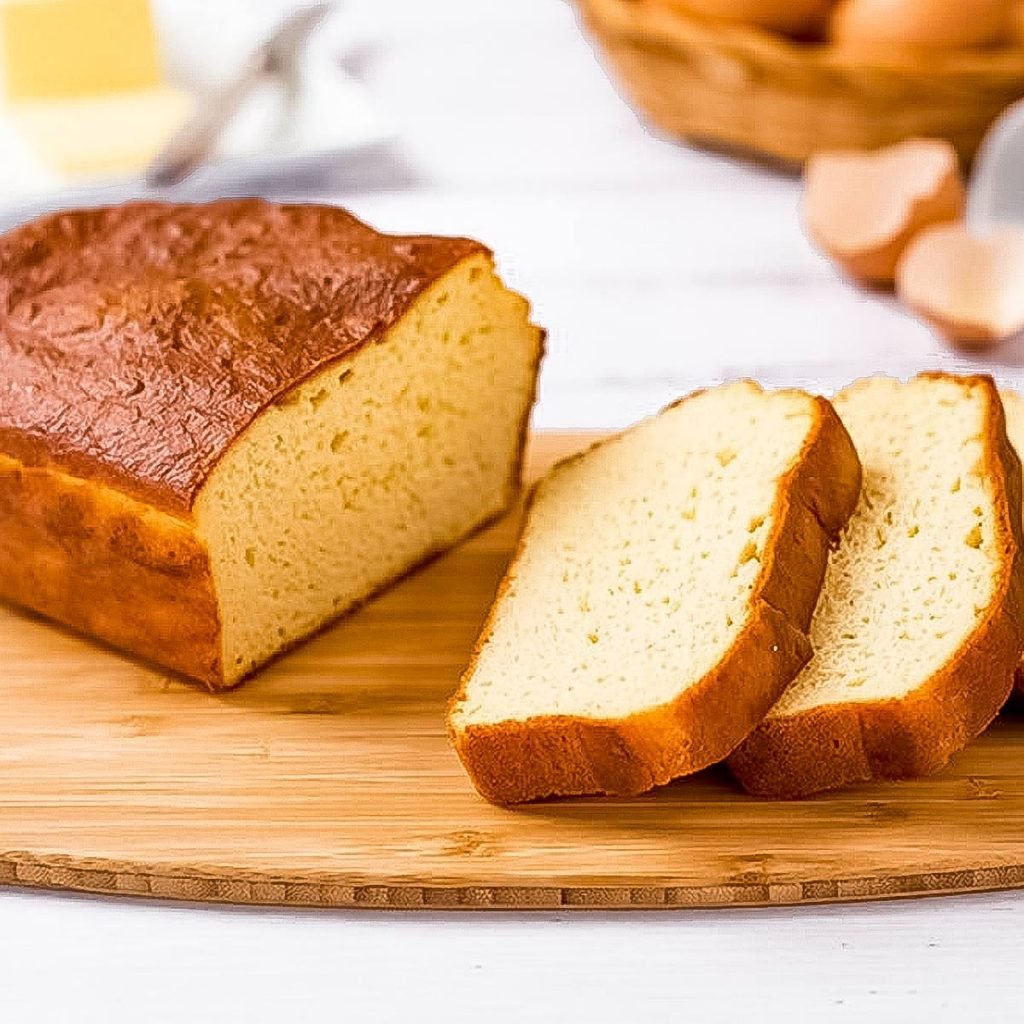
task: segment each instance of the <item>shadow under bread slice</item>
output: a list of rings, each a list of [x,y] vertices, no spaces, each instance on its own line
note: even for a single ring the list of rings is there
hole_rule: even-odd
[[[478,789],[488,800],[509,804],[552,795],[599,793],[635,794],[721,760],[752,730],[811,655],[806,635],[831,545],[855,505],[860,483],[860,463],[846,433],[828,401],[798,391],[766,392],[748,381],[690,395],[624,433],[561,463],[537,486],[517,549],[448,716],[455,748]]]
[[[920,776],[937,770],[989,725],[1009,694],[1022,647],[1024,588],[1021,554],[1021,474],[1019,460],[1008,442],[1001,400],[990,378],[927,374],[904,384],[882,377],[858,382],[836,396],[834,405],[856,445],[864,470],[862,496],[830,565],[811,629],[814,657],[759,726],[728,761],[743,787],[762,796],[797,797],[863,780]]]

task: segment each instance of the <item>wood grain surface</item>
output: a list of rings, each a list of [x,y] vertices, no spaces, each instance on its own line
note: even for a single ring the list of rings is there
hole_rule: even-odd
[[[638,799],[566,799],[508,811],[487,805],[472,789],[445,737],[443,713],[507,558],[516,526],[513,516],[413,576],[233,693],[212,695],[15,610],[0,609],[3,661],[0,718],[0,883],[203,901],[324,906],[493,908],[721,906],[855,900],[1024,886],[1024,718],[1010,713],[940,775],[916,782],[871,785],[790,804],[745,797],[722,770],[712,770]],[[541,434],[533,440],[529,474],[592,440],[593,435]]]

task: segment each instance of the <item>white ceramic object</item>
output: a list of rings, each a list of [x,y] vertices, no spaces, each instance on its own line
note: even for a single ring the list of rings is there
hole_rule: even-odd
[[[1008,107],[991,127],[977,155],[969,191],[967,217],[970,228],[982,235],[1001,224],[1024,223],[1024,99]]]

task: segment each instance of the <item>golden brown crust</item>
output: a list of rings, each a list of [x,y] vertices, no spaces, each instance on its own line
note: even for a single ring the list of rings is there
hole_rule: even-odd
[[[206,551],[187,522],[149,507],[113,489],[46,468],[28,467],[0,454],[0,596],[201,681],[213,688],[221,684],[220,625]]]
[[[106,483],[154,506],[186,514],[213,467],[240,434],[271,403],[316,372],[382,336],[409,309],[425,288],[466,258],[487,250],[467,239],[382,235],[339,208],[320,206],[278,206],[258,200],[227,200],[200,206],[153,203],[54,214],[19,228],[0,239],[0,451],[28,466],[53,466],[70,474]]]
[[[828,401],[815,398],[819,418],[801,453],[779,487],[773,532],[764,548],[771,555],[764,560],[747,625],[715,670],[671,703],[621,720],[596,720],[561,715],[457,729],[453,719],[481,650],[492,632],[496,610],[514,579],[517,563],[527,541],[529,517],[449,711],[449,730],[454,747],[479,792],[493,802],[506,805],[549,796],[595,793],[633,795],[721,760],[751,731],[811,656],[805,632],[824,576],[828,549],[854,508],[860,489],[860,464],[848,435]],[[553,468],[553,473],[581,456],[577,455]]]
[[[829,705],[786,716],[768,717],[729,759],[730,768],[747,791],[769,797],[800,797],[860,781],[914,777],[937,771],[991,723],[1011,691],[1014,670],[1024,646],[1024,562],[1022,558],[1021,465],[1006,435],[1004,415],[996,387],[989,377],[960,378],[969,386],[984,386],[989,402],[986,472],[997,494],[999,546],[1004,558],[1001,579],[987,613],[962,648],[931,678],[905,698],[897,700]],[[924,374],[941,379],[944,374]]]

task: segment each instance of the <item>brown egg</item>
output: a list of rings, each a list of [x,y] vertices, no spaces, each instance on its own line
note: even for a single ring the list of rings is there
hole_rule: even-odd
[[[814,243],[852,278],[875,285],[891,285],[901,253],[916,233],[932,224],[959,220],[963,216],[965,197],[955,150],[948,142],[937,140],[911,140],[876,151],[839,151],[818,153],[806,164],[803,216],[807,231]]]
[[[957,347],[976,350],[990,347],[1024,330],[1024,230],[1007,228],[984,238],[972,236],[963,225],[941,225],[924,230],[908,247],[899,265],[897,274],[898,294],[905,304],[933,326],[937,332]]]
[[[841,0],[831,17],[829,36],[835,43],[849,48],[884,50],[885,46],[932,50],[958,50],[982,48],[1007,42],[1010,38],[1014,0]]]
[[[829,11],[834,6],[835,0],[669,0],[673,5],[687,12],[718,21],[751,25],[786,33],[801,34],[823,26]]]

